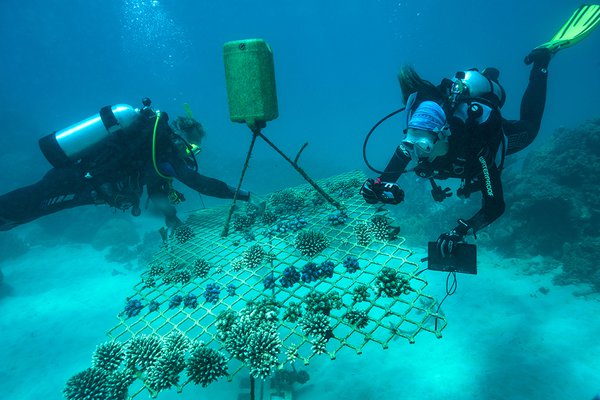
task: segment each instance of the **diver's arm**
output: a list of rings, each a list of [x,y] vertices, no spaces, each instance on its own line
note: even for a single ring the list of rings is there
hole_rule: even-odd
[[[394,153],[388,163],[383,173],[380,177],[381,180],[385,182],[396,182],[403,173],[404,173],[407,166],[411,160],[411,158],[408,151],[404,147],[401,143],[396,149]]]
[[[202,175],[191,169],[181,160],[179,159],[169,162],[173,168],[174,175],[173,177],[194,190],[200,193],[213,197],[230,199],[234,197],[235,192],[235,188],[220,180]],[[245,201],[249,201],[250,197],[250,193],[245,190],[240,190],[238,194],[238,199]]]
[[[483,157],[479,159],[481,169],[481,181],[480,183],[482,195],[482,208],[472,217],[466,221],[469,228],[475,233],[489,225],[503,214],[505,210],[505,206],[500,170],[494,165],[488,166]]]

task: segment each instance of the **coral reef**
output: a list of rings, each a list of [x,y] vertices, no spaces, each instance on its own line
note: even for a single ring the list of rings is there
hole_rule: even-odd
[[[359,222],[354,227],[354,232],[357,240],[357,244],[364,246],[368,246],[372,241],[372,234],[369,223],[365,222]]]
[[[560,128],[540,146],[529,153],[519,174],[509,170],[504,174],[505,186],[512,190],[505,190],[507,209],[501,224],[494,224],[489,231],[491,240],[501,251],[511,255],[538,255],[551,256],[564,265],[556,282],[566,284],[576,282],[590,284],[600,292],[600,277],[592,266],[597,263],[598,251],[594,250],[593,243],[600,240],[600,181],[596,178],[600,164],[600,118],[571,129]]]
[[[115,341],[110,341],[98,345],[92,357],[92,367],[109,372],[113,372],[118,369],[125,358],[125,352],[122,343]]]
[[[269,198],[268,203],[268,207],[274,210],[275,213],[280,215],[283,214],[291,214],[296,212],[304,206],[305,202],[305,197],[298,191],[294,189],[289,188],[273,193]]]
[[[329,317],[321,312],[309,312],[304,315],[300,321],[300,325],[302,329],[306,335],[315,337],[324,336],[328,335],[331,330],[330,322]]]
[[[163,282],[167,284],[171,284],[175,283],[184,284],[188,283],[191,280],[192,276],[186,265],[175,260],[168,265],[169,266],[164,267],[164,271],[162,275]]]
[[[399,228],[391,226],[390,220],[386,217],[381,215],[376,215],[370,220],[371,224],[370,229],[372,233],[374,238],[378,240],[385,241],[392,240],[396,238],[399,232]]]
[[[263,379],[270,375],[273,370],[279,363],[278,358],[281,348],[282,342],[277,331],[277,312],[280,305],[271,299],[247,304],[245,308],[238,313],[232,311],[221,313],[218,318],[217,326],[218,336],[229,353],[235,358],[243,362],[249,369],[252,377]]]
[[[301,277],[301,273],[293,266],[289,266],[285,268],[282,276],[279,281],[283,288],[287,288],[291,287],[300,281]]]
[[[162,353],[162,342],[159,337],[151,335],[141,335],[133,338],[128,341],[125,347],[125,361],[129,369],[140,371],[145,371],[159,359]]]
[[[271,289],[275,287],[276,281],[274,274],[271,272],[270,274],[266,276],[263,280],[263,284],[265,289]]]
[[[205,301],[209,303],[215,304],[218,302],[221,290],[221,287],[216,283],[209,283],[207,286],[205,291],[203,295],[205,297]]]
[[[190,226],[186,225],[182,225],[178,227],[177,227],[174,232],[174,236],[176,240],[179,244],[183,244],[185,243],[194,237],[195,237],[195,234]]]
[[[343,305],[340,294],[336,291],[332,290],[327,293],[325,293],[315,290],[313,290],[304,297],[304,302],[307,312],[312,313],[322,313],[326,315],[329,315],[332,309],[340,309]]]
[[[123,313],[129,318],[139,315],[144,306],[143,305],[139,299],[128,299],[124,309]]]
[[[71,377],[67,382],[63,392],[64,395],[67,400],[105,400],[111,398],[112,394],[108,382],[108,378],[109,374],[105,371],[97,368],[89,368]]]
[[[284,321],[288,321],[292,323],[296,322],[301,318],[303,314],[301,306],[299,303],[291,302],[290,302],[285,310],[282,318]]]
[[[330,260],[326,260],[321,263],[319,267],[319,277],[322,278],[332,278],[334,273],[335,264],[331,261]]]
[[[296,232],[306,227],[307,226],[307,222],[304,218],[296,216],[286,220],[280,222],[273,226],[269,229],[268,233],[272,235],[278,234],[282,235],[291,232]]]
[[[308,262],[310,263],[305,264],[301,272],[301,280],[306,283],[310,283],[316,281],[317,281],[320,276],[320,273],[319,268],[316,263],[312,262]]]
[[[328,216],[328,222],[332,225],[342,225],[346,223],[348,218],[346,212],[342,210],[338,210]]]
[[[245,214],[235,214],[233,220],[233,226],[234,230],[239,231],[245,231],[252,227],[256,220],[256,217],[254,216],[249,215]]]
[[[370,296],[369,287],[363,284],[360,284],[354,288],[352,293],[353,303],[356,303],[363,302],[367,301]]]
[[[178,331],[173,331],[162,340],[162,345],[160,354],[156,361],[150,365],[147,371],[145,382],[146,386],[154,393],[179,385],[181,372],[185,369],[185,353],[189,347],[189,340],[184,334]]]
[[[346,272],[351,274],[361,269],[360,268],[359,263],[357,258],[353,256],[347,256],[343,261],[343,265],[346,270]]]
[[[171,309],[179,307],[183,301],[183,297],[180,295],[173,295],[169,300],[169,309]]]
[[[366,327],[369,321],[366,311],[354,310],[355,309],[349,311],[343,316],[346,320],[360,329]]]
[[[152,300],[148,305],[148,312],[154,312],[159,310],[160,305],[157,300]]]
[[[211,266],[206,260],[199,258],[195,260],[191,269],[191,273],[194,279],[195,278],[203,278],[207,277],[210,271],[211,267]]]
[[[383,267],[379,274],[377,275],[375,283],[378,291],[378,295],[382,294],[382,293],[389,297],[394,297],[410,293],[412,289],[407,278],[406,278],[398,271],[390,267]]]
[[[221,377],[226,376],[228,372],[227,369],[227,359],[223,354],[213,349],[206,347],[201,341],[193,344],[190,353],[190,355],[186,363],[186,372],[190,380],[196,384],[200,384],[204,388]]]
[[[189,293],[183,297],[183,303],[185,308],[190,308],[195,309],[198,305],[198,301],[197,296],[191,293]]]
[[[306,231],[301,231],[297,234],[295,242],[295,246],[304,256],[312,257],[318,254],[328,246],[328,241],[323,233],[310,230]]]

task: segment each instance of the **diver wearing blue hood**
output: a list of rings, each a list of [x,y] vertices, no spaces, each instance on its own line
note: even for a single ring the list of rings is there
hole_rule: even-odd
[[[434,181],[452,178],[461,179],[461,185],[457,192],[458,197],[466,198],[476,191],[481,192],[483,200],[481,209],[469,219],[459,219],[455,228],[440,235],[437,241],[437,248],[442,256],[451,255],[457,244],[464,241],[465,236],[470,232],[474,234],[494,221],[504,213],[505,207],[501,175],[505,155],[515,153],[530,144],[538,134],[546,98],[547,69],[552,53],[547,49],[536,49],[525,59],[526,63],[533,64],[528,85],[522,100],[520,121],[503,120],[500,110],[505,100],[504,91],[498,82],[499,72],[495,69],[460,71],[453,80],[445,79],[438,87],[423,79],[410,67],[404,67],[398,75],[407,112],[407,122],[404,138],[396,150],[382,174],[376,179],[368,179],[361,188],[361,193],[368,203],[379,203],[397,204],[404,200],[404,193],[395,183],[411,162],[415,165],[412,170],[420,177],[429,179],[432,185],[432,195],[435,201],[441,202],[452,195],[449,188],[443,189]]]

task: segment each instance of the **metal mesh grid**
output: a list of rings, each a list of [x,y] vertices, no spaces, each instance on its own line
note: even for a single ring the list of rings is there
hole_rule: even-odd
[[[358,192],[365,177],[361,172],[351,172],[318,182],[345,205],[348,218],[346,224],[332,225],[328,218],[336,209],[326,204],[305,206],[294,214],[302,216],[307,223],[306,229],[322,232],[329,241],[328,247],[313,258],[302,256],[293,244],[297,234],[274,235],[269,233],[269,226],[257,222],[246,232],[230,230],[229,237],[220,237],[227,214],[228,206],[196,211],[186,222],[196,235],[182,244],[173,239],[158,252],[150,265],[177,263],[190,265],[200,258],[205,260],[213,267],[207,277],[194,279],[184,284],[168,284],[159,281],[148,287],[149,271],[143,273],[141,282],[135,285],[133,298],[139,298],[143,303],[158,302],[158,311],[144,312],[132,318],[120,314],[118,324],[108,332],[109,338],[124,341],[141,334],[153,334],[164,336],[175,330],[183,332],[191,339],[201,340],[208,346],[219,350],[223,348],[218,338],[215,324],[217,315],[226,310],[240,310],[249,302],[272,296],[285,307],[292,302],[301,303],[312,289],[327,293],[334,290],[340,294],[344,306],[340,309],[333,309],[329,316],[333,334],[326,344],[326,354],[333,360],[342,349],[347,348],[361,354],[369,342],[376,343],[387,349],[391,340],[402,337],[413,343],[417,334],[423,331],[433,333],[439,338],[447,323],[443,315],[437,314],[437,303],[433,297],[425,293],[427,282],[417,274],[419,266],[410,260],[411,250],[404,247],[405,239],[400,237],[390,241],[373,240],[368,246],[358,245],[354,228],[359,223],[369,222],[374,215],[386,215],[385,209],[366,204]],[[335,272],[332,278],[324,278],[312,283],[300,282],[289,289],[277,284],[274,289],[264,290],[263,280],[272,273],[280,277],[286,267],[295,266],[299,269],[311,260],[318,264],[328,259],[335,263]],[[281,320],[279,334],[283,342],[280,363],[286,363],[285,353],[297,349],[297,358],[307,364],[317,355],[313,349],[312,338],[306,336],[299,325]],[[378,296],[373,293],[377,278],[383,267],[391,267],[408,280],[412,289],[409,293],[394,297]],[[273,259],[254,269],[235,267],[236,263],[250,247],[257,244],[274,255]],[[223,289],[231,284],[236,287],[234,296],[222,292],[216,304],[202,301],[202,295],[209,283],[218,283]],[[197,294],[199,302],[196,308],[169,307],[169,299],[175,295],[184,295],[189,293]],[[369,320],[367,325],[360,330],[343,316],[352,308],[366,312]],[[369,286],[372,294],[367,301],[353,304],[353,289],[360,284]],[[341,265],[346,256],[354,256],[359,260],[360,269],[351,275]],[[242,363],[232,359],[229,363],[229,380],[244,367]],[[304,196],[310,196],[314,190],[307,185],[293,188]],[[142,392],[143,386],[133,396]]]

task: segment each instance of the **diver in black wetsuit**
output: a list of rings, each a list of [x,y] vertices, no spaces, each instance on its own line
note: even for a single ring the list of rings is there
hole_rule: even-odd
[[[459,72],[453,80],[445,79],[438,87],[424,80],[410,67],[404,67],[398,76],[407,111],[407,126],[405,138],[397,148],[380,177],[376,179],[367,179],[360,190],[367,203],[399,204],[404,198],[404,193],[395,182],[405,171],[411,161],[415,162],[414,172],[419,176],[431,180],[433,200],[440,202],[451,196],[449,188],[443,189],[434,181],[450,178],[461,178],[461,185],[457,192],[458,197],[466,198],[476,191],[482,192],[483,202],[482,207],[471,219],[458,219],[458,225],[454,229],[440,235],[437,242],[437,247],[442,256],[450,256],[457,243],[463,242],[469,232],[476,233],[504,214],[505,206],[501,177],[504,156],[518,152],[528,146],[538,134],[545,105],[547,81],[547,69],[552,53],[547,49],[536,49],[525,58],[526,65],[533,64],[528,85],[521,103],[520,120],[516,121],[503,119],[500,110],[505,100],[504,91],[498,82],[499,72],[492,68],[482,71],[472,70]]]
[[[177,180],[200,193],[219,198],[233,198],[236,189],[221,181],[198,173],[195,154],[203,134],[202,126],[190,117],[177,119],[173,129],[165,112],[156,112],[151,108],[149,99],[144,99],[144,107],[138,110],[126,105],[104,107],[99,114],[41,139],[40,146],[44,154],[53,166],[39,182],[13,191],[0,196],[0,231],[8,230],[41,217],[66,209],[80,206],[106,204],[116,209],[125,210],[131,209],[132,215],[141,215],[140,200],[145,185],[149,201],[163,213],[168,227],[175,228],[182,224],[176,214],[175,204],[183,200],[183,195],[173,188],[172,181]],[[249,202],[250,193],[241,189],[237,198]]]

